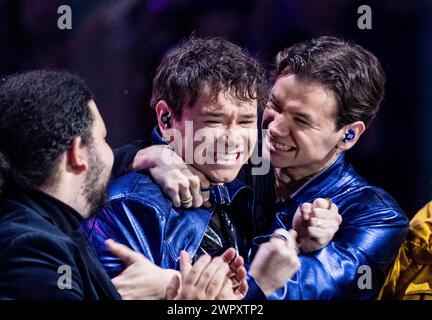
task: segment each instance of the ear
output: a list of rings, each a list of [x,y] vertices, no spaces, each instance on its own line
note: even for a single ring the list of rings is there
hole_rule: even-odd
[[[77,137],[73,139],[71,146],[67,151],[67,164],[73,172],[81,173],[88,170],[89,163],[88,158],[88,154],[83,144],[81,137]]]
[[[341,151],[345,151],[348,150],[354,146],[366,128],[364,123],[361,121],[357,121],[355,122],[350,124],[341,130],[342,136],[337,146],[337,148],[343,150]],[[345,137],[346,132],[350,129],[354,131],[355,135],[353,139],[349,141],[345,142],[343,141]]]
[[[155,108],[157,116],[158,126],[162,134],[163,136],[165,132],[165,131],[171,127],[172,123],[172,119],[171,110],[167,103],[163,100],[161,100],[156,104]],[[170,125],[166,125],[168,124],[162,121],[164,115],[165,115],[168,114],[169,116]]]

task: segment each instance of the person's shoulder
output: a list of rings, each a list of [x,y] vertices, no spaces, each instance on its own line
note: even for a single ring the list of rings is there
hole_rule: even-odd
[[[33,208],[31,208],[9,199],[0,199],[0,209],[1,213],[0,220],[0,250],[4,250],[5,246],[10,247],[15,245],[20,246],[22,242],[29,242],[34,240],[38,237],[58,243],[67,242],[71,242],[70,238],[44,217]]]
[[[65,235],[54,234],[45,230],[26,228],[22,227],[18,229],[15,227],[13,237],[8,239],[9,243],[0,243],[0,259],[2,266],[0,274],[0,299],[6,297],[14,299],[82,299],[82,285],[79,271],[81,265],[85,263],[80,255],[80,251],[73,241]],[[66,267],[73,278],[71,290],[58,290],[58,281],[61,274],[58,272],[64,272]],[[4,236],[2,230],[0,237]]]
[[[8,260],[12,260],[16,258],[23,258],[36,259],[36,257],[40,257],[44,259],[51,259],[52,261],[71,260],[74,253],[78,253],[76,246],[72,239],[54,228],[42,228],[38,225],[32,224],[31,220],[23,221],[26,224],[16,221],[9,224],[0,224],[0,258],[4,263]]]
[[[423,223],[427,221],[432,221],[432,201],[430,201],[417,212],[412,219],[412,222],[416,222]]]
[[[387,192],[381,188],[367,183],[363,183],[356,187],[346,190],[341,198],[339,208],[345,213],[344,218],[350,216],[357,220],[361,220],[365,223],[381,224],[386,225],[390,224],[407,226],[409,221],[406,215],[395,199]]]
[[[421,209],[415,214],[410,223],[410,235],[409,235],[411,243],[414,243],[418,246],[429,252],[429,254],[432,254],[432,200]]]
[[[383,189],[370,183],[363,177],[359,175],[351,164],[347,163],[343,174],[341,178],[341,184],[334,184],[337,188],[338,197],[347,201],[351,205],[356,202],[359,206],[368,207],[374,207],[377,209],[385,208],[397,211],[403,212],[396,200],[387,192]]]
[[[172,202],[167,198],[158,185],[149,174],[142,172],[130,172],[112,181],[109,186],[108,190],[109,200],[111,205],[118,202],[125,202],[144,205],[145,206],[149,206],[156,207],[165,212],[168,212],[172,207]]]
[[[166,218],[170,214],[172,207],[172,203],[163,193],[159,187],[149,175],[143,173],[131,172],[111,181],[108,190],[109,200],[107,204],[93,215],[81,223],[81,228],[86,236],[95,247],[97,252],[107,252],[104,242],[109,238],[125,243],[134,237],[125,236],[128,234],[135,234],[137,225],[146,225],[151,222],[153,217],[159,221],[160,216]]]
[[[130,196],[128,195],[139,193],[141,190],[151,186],[154,182],[150,175],[143,172],[129,172],[111,181],[108,188],[108,192],[110,199],[125,197]]]
[[[358,201],[364,202],[370,206],[372,205],[378,208],[391,208],[395,210],[402,210],[397,202],[388,192],[381,188],[377,186],[366,183],[353,192],[353,197]]]

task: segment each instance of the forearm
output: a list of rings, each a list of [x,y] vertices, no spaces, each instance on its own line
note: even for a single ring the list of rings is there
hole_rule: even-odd
[[[136,155],[139,150],[146,147],[150,145],[150,142],[146,140],[137,140],[130,143],[119,148],[113,150],[114,154],[114,163],[112,171],[112,178],[116,178],[128,171]]]

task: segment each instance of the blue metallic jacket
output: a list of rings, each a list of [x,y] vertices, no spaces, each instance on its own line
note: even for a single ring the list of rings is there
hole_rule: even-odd
[[[122,262],[107,249],[104,242],[108,239],[112,239],[129,247],[135,251],[143,254],[152,262],[163,268],[179,269],[180,250],[186,250],[190,256],[194,257],[201,243],[208,225],[217,205],[230,206],[237,209],[235,213],[237,217],[241,222],[241,227],[245,238],[249,237],[249,243],[253,240],[248,227],[251,223],[252,216],[253,196],[252,189],[238,180],[224,185],[216,185],[211,188],[210,195],[211,208],[174,208],[169,200],[150,176],[144,173],[129,173],[112,181],[109,186],[109,205],[84,222],[81,227],[94,247],[101,263],[111,278],[117,276],[124,268]],[[261,299],[265,297],[253,278],[248,275],[248,281],[250,287],[247,298],[254,299]],[[155,129],[152,134],[153,143],[165,143]],[[247,249],[251,246],[246,244],[244,258],[247,258]]]
[[[99,259],[111,278],[117,276],[124,268],[120,259],[116,257],[105,247],[104,240],[111,239],[126,245],[135,251],[142,253],[152,262],[164,268],[179,269],[180,250],[186,250],[192,258],[199,248],[205,232],[214,211],[215,205],[208,209],[202,207],[197,209],[174,208],[170,202],[150,176],[139,173],[129,173],[113,181],[109,187],[109,205],[84,222],[81,226],[98,254]],[[244,204],[245,211],[238,213],[243,215],[251,210],[247,208],[252,205],[251,189],[239,181],[234,181],[223,186],[214,186],[211,190],[211,198],[213,203],[223,203],[230,204],[241,197],[247,196],[250,202]]]
[[[270,299],[373,299],[382,285],[389,267],[392,263],[399,248],[405,237],[408,230],[408,219],[393,198],[383,190],[369,184],[357,174],[351,165],[346,163],[342,154],[335,162],[306,183],[283,203],[281,210],[277,214],[273,229],[280,227],[290,229],[292,225],[292,220],[298,206],[306,202],[312,203],[318,197],[324,198],[328,196],[338,207],[343,221],[333,239],[324,249],[308,254],[300,253],[301,267],[297,273],[284,287],[273,294]]]

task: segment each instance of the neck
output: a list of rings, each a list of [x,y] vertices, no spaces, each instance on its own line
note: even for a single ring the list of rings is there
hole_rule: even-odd
[[[275,168],[275,175],[276,177],[275,182],[275,188],[278,200],[283,201],[296,191],[314,176],[332,164],[338,158],[339,152],[329,159],[316,164],[310,165],[306,167],[297,167]]]
[[[51,186],[40,186],[39,191],[43,192],[61,201],[69,206],[79,213],[83,218],[88,218],[89,214],[88,213],[89,208],[84,204],[86,203],[82,198],[82,194],[81,190],[76,190],[70,187],[74,184],[69,184],[65,185],[65,184],[61,182]]]
[[[286,173],[284,172],[284,168],[276,168],[275,171],[275,189],[278,201],[284,201],[292,194],[297,190],[313,176],[313,173],[312,175],[300,178],[294,178]]]

